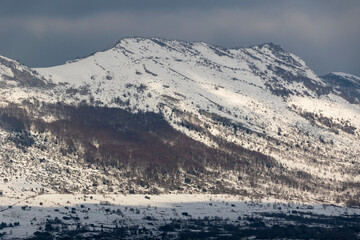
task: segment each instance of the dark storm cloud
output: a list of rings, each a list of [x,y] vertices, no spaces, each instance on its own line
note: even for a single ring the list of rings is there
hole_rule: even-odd
[[[202,41],[227,47],[246,46],[271,41],[282,45],[285,50],[292,52],[303,58],[312,69],[319,73],[334,71],[342,71],[360,75],[360,49],[357,45],[360,41],[360,1],[286,1],[282,0],[217,1],[208,0],[190,1],[169,1],[148,0],[116,1],[108,0],[96,1],[92,0],[62,1],[41,0],[26,1],[0,1],[0,54],[17,59],[31,66],[49,66],[63,63],[67,60],[106,48],[121,38],[129,36],[158,37],[191,41]]]

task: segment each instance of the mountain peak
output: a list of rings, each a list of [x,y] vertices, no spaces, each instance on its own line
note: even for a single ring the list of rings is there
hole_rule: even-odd
[[[286,51],[279,45],[272,42],[269,42],[265,43],[257,45],[252,46],[252,48],[256,48],[263,49],[265,48],[268,49],[273,52],[285,53]]]

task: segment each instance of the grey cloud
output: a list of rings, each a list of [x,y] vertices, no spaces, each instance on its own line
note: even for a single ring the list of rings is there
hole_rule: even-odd
[[[31,66],[48,66],[62,63],[78,56],[83,56],[105,48],[114,43],[120,38],[129,36],[158,37],[191,41],[202,41],[227,47],[246,46],[272,41],[280,44],[287,50],[301,57],[318,73],[333,71],[343,71],[359,75],[360,54],[358,44],[360,40],[360,1],[223,1],[195,1],[194,5],[187,1],[116,1],[85,1],[76,1],[69,13],[64,10],[71,5],[69,1],[50,1],[32,14],[28,11],[23,14],[13,13],[1,14],[5,10],[0,10],[0,50],[0,54],[20,60]],[[112,7],[108,4],[101,4],[105,2],[114,3]]]

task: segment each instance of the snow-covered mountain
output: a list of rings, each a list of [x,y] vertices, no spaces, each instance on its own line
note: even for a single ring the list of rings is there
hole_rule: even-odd
[[[20,193],[26,196],[47,192],[91,193],[205,193],[231,193],[260,199],[270,197],[283,200],[356,205],[360,192],[360,132],[359,77],[336,73],[319,77],[298,57],[283,50],[280,46],[270,43],[244,48],[228,49],[199,42],[193,43],[152,38],[126,38],[118,42],[113,48],[58,66],[48,68],[30,69],[10,59],[0,57],[1,114],[0,119],[1,150],[0,155],[0,175],[4,182],[0,189],[3,195],[17,197]]]

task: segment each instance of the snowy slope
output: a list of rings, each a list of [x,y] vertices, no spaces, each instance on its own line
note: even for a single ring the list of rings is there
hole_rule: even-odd
[[[285,52],[278,46],[270,44],[244,49],[222,49],[202,43],[189,43],[156,39],[123,39],[113,48],[64,65],[45,69],[36,69],[42,74],[57,83],[69,83],[68,88],[89,88],[90,94],[98,101],[109,106],[115,106],[114,99],[119,98],[123,102],[129,101],[130,106],[133,110],[158,111],[160,103],[194,113],[204,110],[221,115],[244,124],[248,124],[244,116],[251,116],[251,125],[256,126],[272,134],[277,132],[279,126],[287,126],[293,123],[298,116],[288,110],[288,102],[283,100],[284,94],[289,94],[302,97],[317,97],[317,90],[325,85],[304,63],[301,59]],[[273,117],[280,116],[284,119],[274,126]],[[75,97],[88,100],[88,96],[83,96],[79,92]],[[139,86],[144,86],[139,94]]]
[[[358,152],[360,106],[350,104],[327,88],[325,83],[298,57],[285,52],[280,46],[270,43],[243,49],[226,49],[202,43],[190,43],[157,39],[130,38],[121,40],[114,48],[60,66],[36,70],[56,83],[68,83],[67,88],[87,88],[96,102],[109,106],[117,106],[116,101],[129,104],[128,108],[132,111],[148,111],[161,112],[175,128],[181,129],[178,123],[183,120],[170,111],[174,108],[194,114],[203,122],[209,122],[209,117],[204,112],[213,113],[246,127],[255,132],[262,133],[281,141],[297,143],[302,138],[307,141],[318,142],[319,137],[335,143],[335,150],[328,155],[335,155],[347,146]],[[239,143],[251,149],[263,149],[264,141],[247,143],[240,140],[245,137],[234,136],[228,129],[211,128],[211,134],[225,138],[229,141]],[[333,133],[321,120],[309,121],[304,115],[317,114],[324,118],[329,118],[340,130],[340,134]],[[204,141],[208,144],[206,136],[183,129],[192,138]],[[88,100],[88,95],[74,94],[65,96],[66,101],[76,98]],[[355,128],[354,135],[342,130],[348,125]],[[286,161],[284,163],[292,167],[293,163]],[[278,135],[280,128],[283,135]]]

